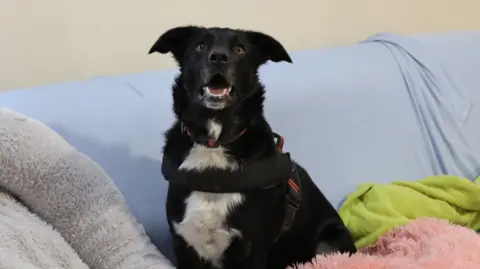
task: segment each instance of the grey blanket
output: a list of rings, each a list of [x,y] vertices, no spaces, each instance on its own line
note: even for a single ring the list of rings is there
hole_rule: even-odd
[[[142,227],[129,212],[128,208],[121,194],[108,176],[96,163],[77,151],[52,130],[38,121],[8,110],[0,108],[0,269],[42,269],[63,268],[76,269],[95,268],[137,269],[150,268],[167,269],[174,268],[150,242]]]

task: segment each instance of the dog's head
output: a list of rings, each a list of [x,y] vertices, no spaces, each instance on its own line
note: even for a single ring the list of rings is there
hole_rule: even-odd
[[[182,73],[179,83],[187,91],[189,103],[199,103],[210,109],[219,110],[237,104],[249,96],[258,89],[258,68],[269,60],[276,62],[285,61],[291,63],[292,61],[285,49],[277,40],[270,36],[259,32],[229,29],[230,28],[208,28],[192,26],[185,26],[171,29],[161,35],[148,53],[158,52],[163,54],[171,52],[179,66]]]

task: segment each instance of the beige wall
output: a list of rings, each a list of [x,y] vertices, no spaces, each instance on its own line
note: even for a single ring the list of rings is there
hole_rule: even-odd
[[[417,33],[456,30],[480,30],[480,0],[251,0],[234,1],[224,0],[61,0],[0,0],[0,90],[89,78],[93,76],[128,73],[169,67],[173,64],[171,58],[159,55],[147,56],[146,52],[161,33],[169,27],[186,24],[221,25],[261,30],[273,35],[283,42],[290,51],[307,48],[351,43],[380,31],[394,31],[402,33]]]

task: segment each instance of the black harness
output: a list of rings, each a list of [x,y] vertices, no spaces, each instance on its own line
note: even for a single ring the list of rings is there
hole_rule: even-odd
[[[222,193],[245,192],[259,190],[263,190],[282,185],[286,187],[286,196],[287,204],[282,228],[276,240],[279,238],[280,234],[290,229],[300,205],[302,197],[302,190],[301,183],[295,163],[291,159],[289,153],[283,153],[283,147],[284,139],[279,135],[274,132],[274,139],[276,139],[278,154],[268,158],[249,164],[236,171],[214,170],[205,170],[200,173],[193,171],[185,171],[181,170],[164,155],[162,162],[162,173],[165,179],[171,184],[182,186],[190,190],[215,193]],[[211,147],[218,146],[218,143],[209,143]]]

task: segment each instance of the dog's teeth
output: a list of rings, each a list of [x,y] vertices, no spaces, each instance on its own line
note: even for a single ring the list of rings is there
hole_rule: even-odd
[[[207,93],[209,95],[215,96],[217,97],[226,95],[230,92],[230,88],[218,89],[211,89],[210,87],[206,86],[204,88],[205,93]]]

